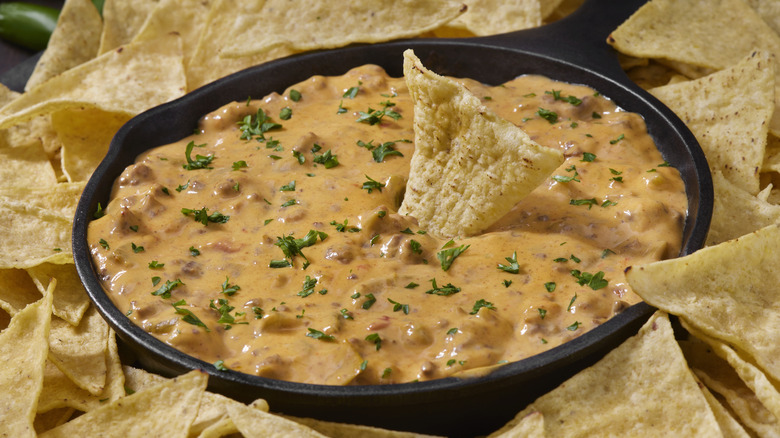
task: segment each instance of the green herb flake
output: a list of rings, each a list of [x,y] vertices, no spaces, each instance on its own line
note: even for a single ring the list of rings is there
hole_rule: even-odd
[[[583,154],[582,162],[591,162],[595,161],[596,157],[596,155],[592,153],[586,152],[583,153]]]
[[[576,293],[572,296],[572,297],[567,307],[567,312],[571,312],[573,307],[574,303],[578,297]]]
[[[105,212],[100,202],[98,202],[95,212],[93,213],[93,217],[94,219],[98,219],[104,216],[105,214]]]
[[[494,304],[483,299],[479,299],[474,304],[471,312],[468,312],[472,315],[474,315],[478,313],[481,308],[487,308],[491,310],[496,310],[495,306],[493,305]]]
[[[551,124],[555,124],[558,120],[558,115],[556,112],[542,108],[540,107],[537,112],[536,114],[540,116],[542,118],[546,120]]]
[[[409,313],[409,304],[402,304],[395,301],[389,298],[388,299],[389,302],[394,305],[393,308],[393,312],[403,311],[404,314],[408,315]]]
[[[108,250],[110,249],[109,245],[106,240],[105,240],[101,238],[99,241],[99,243],[103,249]]]
[[[313,159],[314,163],[323,164],[326,169],[330,169],[339,165],[339,162],[337,156],[332,154],[330,149],[324,153],[320,155],[314,155]]]
[[[134,253],[139,253],[144,251],[145,250],[143,246],[139,246],[134,243],[131,242],[131,247]]]
[[[373,294],[370,293],[365,295],[366,300],[363,303],[361,307],[366,310],[367,310],[374,305],[373,304],[377,301]]]
[[[579,270],[572,270],[571,273],[576,279],[578,284],[582,286],[587,286],[594,290],[597,290],[606,287],[608,284],[608,280],[604,279],[605,272],[599,270],[596,274],[592,274],[587,272],[583,272]]]
[[[189,249],[189,252],[191,256],[195,257],[200,255],[201,253],[198,249],[193,246],[192,245]]]
[[[382,341],[380,335],[377,333],[372,333],[365,337],[365,340],[374,343],[377,351],[380,350]]]
[[[459,247],[451,248],[443,250],[437,253],[437,258],[440,260],[442,269],[446,271],[450,268],[455,259],[467,250],[471,245],[462,245]]]
[[[508,265],[498,264],[497,268],[506,272],[514,274],[518,274],[520,270],[519,264],[518,264],[516,251],[514,251],[512,256],[504,258],[509,263]]]
[[[151,278],[152,284],[153,286],[157,286],[161,280],[162,279],[158,276],[155,276]]]
[[[217,361],[213,363],[213,365],[217,370],[222,371],[226,371],[229,369],[224,365],[224,361],[222,360],[217,360]]]
[[[449,296],[457,293],[461,291],[461,288],[455,286],[450,283],[441,287],[437,286],[435,278],[433,278],[430,280],[432,284],[432,288],[424,293],[429,294],[433,294],[441,296]]]
[[[537,308],[537,310],[541,319],[543,319],[546,317],[547,311],[546,309],[541,308]]]
[[[618,137],[610,141],[609,143],[614,145],[615,144],[619,142],[624,139],[624,134],[620,134]]]
[[[179,286],[185,284],[179,279],[173,281],[167,280],[165,284],[155,291],[151,293],[152,295],[159,296],[165,299],[171,298],[171,292]]]
[[[594,205],[598,205],[598,201],[594,198],[589,198],[591,199],[571,199],[570,201],[570,205],[580,206],[585,205],[587,205],[589,210]]]
[[[229,283],[229,279],[230,278],[226,277],[226,280],[222,283],[221,288],[222,289],[220,293],[224,294],[228,296],[231,296],[241,289],[240,286],[236,285],[230,285]]]
[[[369,194],[374,190],[381,192],[383,187],[386,185],[377,181],[373,179],[366,174],[367,181],[363,182],[361,189],[366,189]]]
[[[185,156],[187,163],[182,166],[185,170],[211,169],[210,165],[214,158],[215,157],[212,155],[207,156],[197,155],[197,153],[194,160],[191,156],[191,154],[194,147],[204,147],[206,144],[196,145],[192,140],[185,146]]]
[[[611,254],[616,254],[613,250],[609,249],[604,249],[601,254],[601,258],[603,259],[610,255]]]
[[[291,89],[289,93],[289,96],[292,101],[296,102],[300,101],[301,97],[302,97],[301,93],[297,90],[295,89]]]
[[[296,181],[294,180],[280,187],[279,191],[295,191],[296,189]]]
[[[544,286],[547,291],[548,292],[552,293],[553,292],[556,290],[556,283],[554,282],[548,282],[544,284]]]
[[[305,335],[308,337],[315,338],[313,339],[324,341],[334,341],[335,337],[331,335],[328,335],[321,331],[312,328],[308,328],[308,333]]]
[[[292,109],[288,107],[283,107],[280,112],[279,117],[282,120],[289,120],[292,116]]]
[[[154,260],[148,264],[148,267],[151,269],[159,269],[164,267],[166,265],[163,263],[159,263],[158,261]]]
[[[348,89],[343,93],[342,97],[344,98],[353,99],[355,98],[359,91],[359,87],[357,86],[353,86]]]
[[[222,224],[227,223],[231,216],[224,215],[218,212],[215,212],[209,215],[208,212],[208,208],[204,207],[201,209],[192,209],[182,208],[181,211],[183,215],[188,216],[193,216],[194,221],[202,223],[205,227],[210,223],[215,223]]]
[[[512,280],[508,280],[504,279],[502,283],[507,289],[513,282]]]
[[[582,324],[578,321],[573,322],[570,326],[566,327],[567,330],[572,331],[576,331],[579,327]]]
[[[208,327],[191,311],[188,309],[178,307],[181,306],[187,305],[186,301],[183,299],[171,304],[177,314],[184,315],[181,319],[185,322],[203,328],[208,332],[210,331]]]
[[[411,282],[404,286],[406,289],[413,289],[419,286],[419,284],[414,282]]]

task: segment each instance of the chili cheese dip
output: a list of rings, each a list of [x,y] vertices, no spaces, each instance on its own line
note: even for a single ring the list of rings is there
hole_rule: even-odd
[[[641,116],[623,111],[592,89],[527,75],[493,88],[468,79],[462,82],[492,110],[521,127],[539,144],[561,150],[567,159],[552,176],[480,236],[442,240],[418,226],[414,217],[398,215],[414,150],[413,107],[403,78],[390,78],[379,66],[355,68],[339,78],[317,76],[261,99],[229,104],[203,117],[196,133],[176,143],[150,149],[125,170],[115,184],[111,201],[89,227],[89,242],[101,281],[116,305],[135,323],[162,341],[218,367],[283,380],[329,385],[384,384],[428,380],[526,358],[580,336],[640,299],[628,287],[623,272],[627,266],[677,256],[687,207],[683,183],[676,169],[666,164],[648,134]]]

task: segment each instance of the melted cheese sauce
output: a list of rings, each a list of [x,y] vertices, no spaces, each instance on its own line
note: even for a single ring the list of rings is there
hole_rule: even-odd
[[[421,231],[414,218],[397,215],[413,152],[412,105],[403,78],[390,78],[377,66],[363,66],[340,77],[315,76],[280,95],[274,93],[260,100],[226,105],[201,119],[199,134],[146,152],[118,178],[105,216],[90,223],[89,241],[102,281],[116,305],[137,324],[161,340],[189,354],[226,368],[276,379],[331,385],[395,383],[434,379],[529,357],[583,334],[639,300],[626,283],[623,272],[627,266],[672,257],[678,254],[687,205],[683,184],[676,170],[664,164],[639,115],[624,112],[592,89],[528,75],[494,88],[463,80],[494,111],[523,128],[537,143],[564,151],[567,160],[550,178],[482,235],[448,242]],[[258,107],[270,118],[262,136],[246,134],[239,121],[256,122]],[[445,272],[438,253],[455,248],[465,248]],[[388,108],[376,124],[357,121],[363,113]],[[540,108],[557,114],[557,122],[540,117]],[[369,178],[385,186],[370,190]],[[289,96],[293,89],[301,94],[297,101]],[[568,96],[576,96],[582,103],[570,103]]]

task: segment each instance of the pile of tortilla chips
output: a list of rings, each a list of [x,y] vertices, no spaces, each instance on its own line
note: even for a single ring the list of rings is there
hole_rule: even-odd
[[[263,399],[248,405],[205,391],[207,376],[197,371],[170,380],[120,363],[115,335],[91,306],[73,266],[70,237],[74,209],[84,184],[105,154],[112,135],[132,116],[226,75],[259,63],[298,52],[424,35],[440,37],[486,35],[537,26],[572,13],[582,0],[455,0],[347,2],[324,0],[299,9],[282,0],[106,0],[103,11],[97,11],[90,0],[66,0],[56,31],[22,94],[0,88],[0,265],[0,436],[179,436],[183,437],[260,436],[409,436],[413,434],[272,415]],[[636,335],[596,364],[532,404],[493,436],[669,436],[776,436],[780,434],[780,364],[777,347],[780,312],[778,245],[780,213],[780,75],[780,8],[775,0],[653,0],[612,33],[609,41],[620,53],[628,74],[675,111],[688,125],[702,145],[714,175],[716,202],[709,247],[685,258],[632,268],[628,276],[632,286],[645,300],[661,309]],[[667,313],[677,315],[692,336],[676,342]]]

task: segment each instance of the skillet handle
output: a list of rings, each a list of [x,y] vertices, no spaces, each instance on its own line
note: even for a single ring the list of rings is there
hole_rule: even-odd
[[[560,20],[541,27],[483,38],[485,43],[526,51],[545,57],[558,59],[616,79],[625,76],[617,61],[616,52],[606,42],[608,35],[648,1],[646,0],[586,0],[583,5],[570,15]]]

